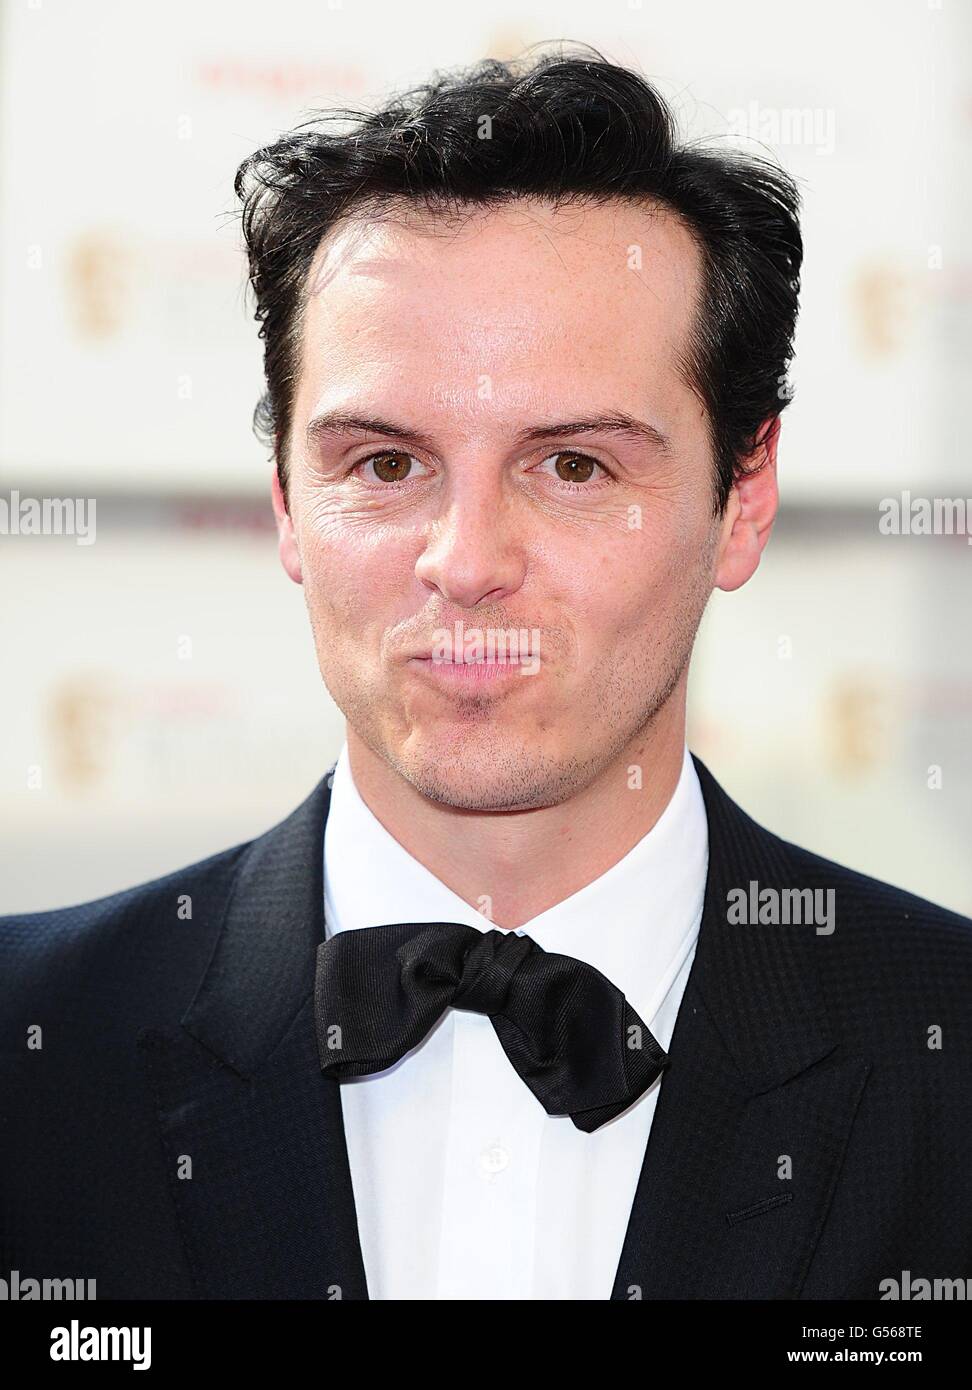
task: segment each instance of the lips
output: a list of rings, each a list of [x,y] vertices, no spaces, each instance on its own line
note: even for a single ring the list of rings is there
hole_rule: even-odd
[[[521,665],[520,659],[496,658],[485,658],[455,659],[438,656],[428,652],[414,654],[410,659],[428,661],[436,665],[452,665],[456,666],[473,665]]]
[[[436,684],[448,686],[471,684],[477,685],[511,681],[515,675],[523,676],[531,672],[531,667],[518,660],[488,659],[465,661],[453,661],[439,657],[421,656],[411,658],[407,664],[417,675]]]
[[[420,665],[427,669],[462,672],[471,669],[504,670],[532,665],[519,657],[501,656],[454,659],[426,652],[410,657],[409,661]]]

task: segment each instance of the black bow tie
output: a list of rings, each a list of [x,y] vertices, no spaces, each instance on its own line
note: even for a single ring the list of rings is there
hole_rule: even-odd
[[[391,924],[339,932],[318,946],[315,988],[315,1021],[323,1074],[336,1082],[384,1070],[420,1043],[448,1006],[487,1014],[513,1067],[550,1115],[569,1115],[577,1128],[590,1133],[628,1108],[658,1077],[669,1059],[620,990],[596,969],[573,957],[547,952],[528,936],[495,929],[485,932],[450,921]]]

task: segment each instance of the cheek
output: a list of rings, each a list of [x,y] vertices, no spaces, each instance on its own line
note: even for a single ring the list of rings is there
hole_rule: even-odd
[[[378,527],[342,526],[339,521],[329,519],[306,528],[300,535],[304,590],[313,625],[321,638],[341,636],[343,647],[372,648],[399,618],[410,578],[414,583],[414,559],[405,554],[404,546],[378,531]]]
[[[587,591],[585,624],[591,646],[602,651],[614,647],[621,660],[643,648],[646,636],[652,646],[695,615],[706,591],[705,577],[707,534],[697,534],[687,521],[684,527],[663,535],[658,529],[641,533],[638,543],[628,547],[623,555],[602,558],[594,585]]]

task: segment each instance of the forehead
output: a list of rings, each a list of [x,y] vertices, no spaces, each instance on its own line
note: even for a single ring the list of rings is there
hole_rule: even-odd
[[[658,205],[616,201],[558,208],[541,200],[518,200],[495,208],[475,210],[456,220],[407,209],[401,221],[351,219],[323,238],[306,281],[296,418],[323,403],[347,400],[351,388],[371,394],[406,390],[411,400],[467,401],[481,415],[486,402],[517,399],[525,407],[577,403],[578,388],[590,389],[592,404],[604,404],[606,391],[617,406],[649,403],[673,413],[689,391],[679,373],[679,358],[693,324],[700,293],[701,259],[692,235],[676,215]]]

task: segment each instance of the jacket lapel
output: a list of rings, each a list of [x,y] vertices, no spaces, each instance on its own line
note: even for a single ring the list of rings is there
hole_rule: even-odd
[[[314,1025],[313,992],[316,947],[323,938],[323,829],[330,802],[330,774],[288,819],[256,841],[243,853],[211,960],[176,1034],[145,1030],[139,1042],[153,1090],[170,1185],[197,1297],[254,1298],[367,1299],[338,1086],[321,1075]]]
[[[696,758],[709,824],[709,871],[696,955],[678,1015],[612,1296],[616,1300],[679,1298],[773,1299],[798,1297],[825,1219],[870,1065],[863,1057],[845,1054],[829,1030],[817,979],[818,953],[827,950],[830,938],[816,933],[813,925],[729,925],[726,901],[731,888],[803,888],[784,842],[760,828],[732,802]]]

